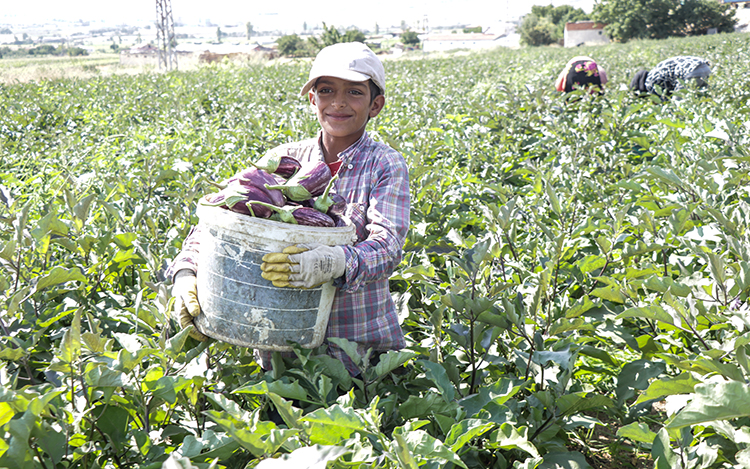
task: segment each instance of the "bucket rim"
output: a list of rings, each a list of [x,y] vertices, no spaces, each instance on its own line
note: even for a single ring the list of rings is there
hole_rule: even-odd
[[[247,224],[263,228],[287,230],[298,232],[302,231],[309,234],[332,235],[345,235],[355,233],[355,227],[348,218],[342,217],[348,224],[343,227],[321,227],[289,223],[251,216],[224,209],[220,207],[205,205],[199,202],[196,208],[196,213],[201,223],[212,224],[222,226],[232,226],[236,228],[237,225]],[[217,219],[225,223],[211,223]]]

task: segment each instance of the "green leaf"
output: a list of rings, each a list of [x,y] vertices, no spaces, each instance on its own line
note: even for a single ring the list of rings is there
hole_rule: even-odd
[[[443,414],[450,415],[459,406],[454,402],[449,402],[444,399],[442,395],[432,392],[427,392],[423,397],[416,395],[410,395],[405,402],[398,407],[398,411],[402,418],[407,420],[415,418],[423,418],[428,417],[433,414]]]
[[[386,353],[380,355],[379,361],[375,368],[375,372],[376,376],[383,376],[402,366],[417,355],[416,353],[409,351],[389,351]]]
[[[655,469],[672,469],[680,466],[680,457],[672,449],[670,443],[670,439],[666,428],[661,428],[653,442],[651,454],[656,463],[655,464]]]
[[[635,394],[633,390],[642,390],[648,387],[652,379],[657,378],[666,372],[666,363],[644,359],[640,359],[624,365],[618,375],[616,391],[618,401],[623,402]]]
[[[550,336],[557,336],[567,332],[579,330],[586,331],[593,331],[595,328],[593,324],[587,323],[584,319],[580,318],[567,319],[563,318],[557,320],[551,325],[549,333]]]
[[[527,439],[528,428],[524,427],[516,428],[509,423],[503,423],[494,434],[490,443],[494,446],[506,450],[518,449],[525,451],[534,457],[539,457],[538,449]]]
[[[455,387],[449,378],[443,365],[425,360],[419,360],[418,363],[424,367],[426,378],[433,382],[437,387],[444,399],[448,402],[453,401],[455,394]]]
[[[565,313],[565,318],[571,319],[572,318],[577,318],[596,306],[596,304],[589,299],[591,298],[587,295],[585,295],[577,300]]]
[[[611,285],[609,286],[601,287],[596,289],[592,291],[591,295],[595,297],[610,301],[614,303],[619,303],[621,304],[626,302],[627,298],[622,292],[620,288],[616,286]]]
[[[329,461],[334,461],[340,457],[350,453],[352,450],[342,446],[331,446],[313,445],[299,448],[278,458],[270,458],[262,460],[256,467],[256,469],[280,469],[303,468],[326,468]]]
[[[0,360],[15,361],[20,360],[24,355],[24,350],[20,348],[15,348],[7,347],[0,350]]]
[[[585,346],[580,347],[578,351],[579,355],[585,355],[590,357],[595,358],[609,365],[615,366],[619,367],[619,363],[614,360],[608,352],[602,349],[594,347],[587,345],[583,345]]]
[[[466,419],[454,424],[446,435],[445,440],[445,445],[449,447],[453,452],[457,452],[465,445],[475,438],[480,436],[495,426],[493,422],[481,419]]]
[[[674,318],[658,305],[651,305],[644,307],[638,307],[630,308],[617,315],[617,319],[637,317],[654,321],[659,321],[683,329],[674,323]]]
[[[279,395],[280,396],[289,399],[295,399],[303,401],[308,401],[309,397],[305,388],[299,384],[298,380],[294,380],[291,382],[286,382],[279,380],[267,382],[268,390]]]
[[[8,402],[0,402],[0,428],[4,426],[15,414],[15,413],[11,406]]]
[[[468,417],[474,417],[491,403],[501,405],[508,401],[520,391],[528,386],[531,382],[519,382],[505,378],[501,378],[500,380],[489,386],[480,387],[479,393],[472,395],[460,400],[459,402]]]
[[[49,273],[39,278],[36,284],[34,291],[39,292],[51,286],[60,284],[71,281],[78,281],[85,282],[86,278],[79,268],[75,267],[70,269],[55,265]]]
[[[304,421],[346,428],[353,432],[363,430],[366,424],[362,417],[352,408],[344,408],[337,404],[335,404],[327,409],[318,409],[304,416],[301,420]]]
[[[14,463],[11,467],[16,467],[21,469],[34,468],[35,466],[32,462],[32,450],[29,446],[29,438],[36,422],[37,418],[32,412],[27,411],[19,418],[13,419],[8,423],[7,430],[11,436],[7,452],[4,456]]]
[[[622,252],[622,257],[625,259],[636,256],[641,256],[648,253],[656,251],[661,251],[664,247],[659,244],[647,244],[640,240],[638,240],[635,245],[630,244],[625,246]]]
[[[310,440],[312,443],[325,444],[337,444],[345,440],[349,439],[354,432],[363,431],[367,428],[366,422],[360,414],[353,408],[344,408],[337,404],[325,409],[318,409],[297,420],[300,422],[307,422],[315,424],[310,431]]]
[[[716,420],[727,420],[750,416],[750,387],[742,382],[731,381],[727,382],[704,383],[695,386],[695,393],[691,395],[693,399],[665,426],[670,429],[676,429],[687,426],[700,424]]]
[[[555,403],[561,416],[571,416],[587,410],[603,407],[616,407],[613,401],[608,397],[597,394],[581,392],[565,394],[556,399]]]
[[[650,430],[647,424],[639,422],[633,422],[622,427],[617,430],[617,436],[621,438],[627,438],[633,441],[648,444],[652,444],[657,436],[657,434]]]
[[[681,187],[683,186],[683,181],[671,170],[662,168],[657,166],[646,168],[647,173],[662,181]],[[684,127],[684,124],[681,125]]]
[[[94,413],[94,415],[100,415],[97,421],[97,426],[104,434],[108,435],[110,441],[117,451],[121,451],[123,447],[127,447],[129,440],[128,428],[131,416],[127,410],[121,407],[109,405],[103,412],[99,411]]]
[[[683,394],[688,394],[694,392],[695,386],[702,382],[692,377],[691,373],[685,372],[675,377],[662,378],[652,382],[646,391],[640,395],[634,405],[650,400],[659,399],[665,396]]]
[[[361,367],[363,360],[357,349],[357,343],[343,338],[337,337],[329,337],[327,340],[342,349],[353,362],[357,367]]]
[[[558,197],[554,190],[553,186],[548,181],[545,185],[545,191],[546,193],[553,211],[559,216],[562,212],[562,211]]]
[[[292,406],[292,403],[286,400],[274,393],[268,393],[268,396],[271,400],[282,418],[289,428],[296,428],[300,427],[298,422],[303,413],[302,409],[297,409]]]
[[[210,411],[206,411],[207,416],[221,427],[244,448],[258,458],[273,454],[289,439],[298,433],[298,430],[279,430],[273,422],[259,422],[250,428],[247,425],[253,420],[243,421],[235,419],[229,414],[225,412]]]
[[[226,398],[221,394],[216,393],[204,392],[204,396],[222,409],[233,418],[239,421],[243,421],[250,422],[250,414],[239,406],[236,402]]]
[[[60,343],[60,346],[57,358],[64,363],[71,364],[80,356],[81,346],[81,310],[76,310],[75,315],[70,328],[66,330]]]
[[[536,469],[593,469],[586,460],[585,456],[579,452],[573,451],[569,452],[551,452],[544,455],[542,465],[541,463]]]
[[[147,388],[151,391],[153,395],[164,400],[170,404],[174,404],[176,401],[176,392],[174,386],[176,378],[172,376],[163,376],[155,381],[146,381],[145,383]]]
[[[120,387],[124,386],[129,382],[126,374],[102,365],[90,364],[94,366],[87,366],[87,369],[84,375],[86,384],[92,387]]]
[[[607,262],[605,258],[600,256],[594,255],[589,255],[584,258],[576,262],[575,265],[580,269],[582,273],[587,274],[595,270],[601,270],[605,266]]]

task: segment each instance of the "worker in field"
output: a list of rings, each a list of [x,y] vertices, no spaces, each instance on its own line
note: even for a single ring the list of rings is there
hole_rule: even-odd
[[[308,80],[301,89],[301,95],[307,98],[316,113],[320,128],[316,137],[275,147],[262,158],[261,162],[275,156],[292,156],[304,165],[325,162],[333,175],[337,175],[334,188],[347,202],[346,216],[356,227],[357,242],[351,246],[301,245],[291,246],[282,252],[266,254],[261,265],[262,277],[277,287],[309,289],[332,280],[337,289],[325,335],[326,339],[337,336],[356,343],[362,357],[369,348],[379,352],[404,348],[405,342],[389,287],[389,278],[402,259],[402,251],[410,221],[410,208],[408,168],[402,155],[386,144],[374,141],[366,131],[367,122],[379,114],[385,103],[385,72],[382,62],[365,44],[354,42],[336,44],[322,49],[313,62]],[[200,228],[193,228],[166,274],[175,278],[172,292],[176,300],[176,314],[182,327],[194,325],[193,319],[200,313],[196,276],[201,237]],[[333,343],[326,341],[328,354],[342,361],[352,376],[360,371],[344,351]],[[255,350],[255,357],[263,369],[270,370],[272,353]],[[195,329],[191,335],[200,340],[206,337]]]
[[[586,56],[578,56],[569,60],[559,75],[555,83],[556,90],[560,92],[568,93],[578,89],[588,90],[591,94],[603,94],[604,90],[604,86],[608,80],[606,71],[591,58]]]
[[[707,81],[712,72],[707,60],[692,56],[675,56],[660,62],[652,70],[641,70],[636,73],[631,81],[630,89],[639,94],[654,94],[664,98],[690,84],[701,88],[707,86]]]

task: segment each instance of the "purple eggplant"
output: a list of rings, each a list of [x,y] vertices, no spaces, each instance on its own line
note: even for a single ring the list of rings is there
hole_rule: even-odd
[[[347,205],[347,200],[342,196],[336,193],[332,193],[328,196],[333,200],[333,204],[331,205],[326,213],[332,215],[343,216],[346,211]]]
[[[342,216],[335,214],[329,214],[329,216],[333,219],[335,228],[336,227],[344,227],[348,226],[345,220]]]
[[[320,161],[308,168],[304,168],[283,184],[277,185],[266,185],[267,188],[281,190],[287,198],[296,201],[300,201],[316,197],[322,194],[327,186],[332,177],[330,169],[325,162]]]
[[[260,165],[252,163],[256,168],[261,169],[269,173],[273,173],[282,177],[288,179],[298,172],[301,167],[301,163],[293,157],[287,156],[274,156],[268,158],[263,165]]]
[[[236,182],[244,187],[254,187],[265,192],[273,205],[282,206],[286,205],[286,199],[282,191],[275,189],[270,189],[268,185],[277,185],[280,181],[276,177],[263,170],[252,167],[240,172],[237,176]]]
[[[272,203],[271,199],[268,195],[268,191],[263,187],[246,186],[238,183],[233,183],[228,186],[217,193],[209,194],[200,201],[203,205],[223,207],[235,212],[260,218],[269,218],[273,213],[273,211],[264,206],[256,204],[255,202]]]
[[[268,204],[260,204],[268,207],[268,208],[277,212],[280,221],[287,223],[297,224],[309,226],[328,227],[334,227],[335,223],[331,217],[313,208],[298,206],[291,206],[279,207]]]

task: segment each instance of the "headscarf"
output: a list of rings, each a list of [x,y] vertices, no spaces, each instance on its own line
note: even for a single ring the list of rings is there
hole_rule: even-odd
[[[564,92],[570,92],[577,88],[592,88],[592,92],[597,91],[601,93],[603,85],[608,82],[606,71],[597,64],[592,58],[585,56],[578,56],[571,59],[562,70],[555,83],[557,91]]]

